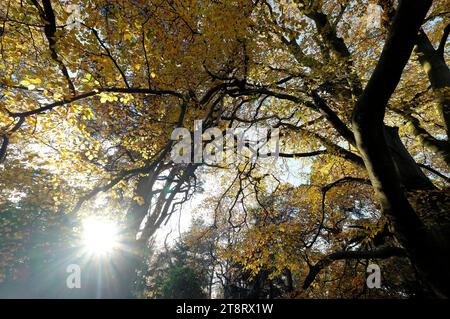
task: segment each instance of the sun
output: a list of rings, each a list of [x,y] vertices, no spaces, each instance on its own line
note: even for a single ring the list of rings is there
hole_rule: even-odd
[[[83,244],[88,253],[95,255],[104,255],[112,253],[116,249],[118,245],[118,228],[116,224],[110,220],[102,219],[95,217],[91,217],[83,220],[83,229],[82,236]]]

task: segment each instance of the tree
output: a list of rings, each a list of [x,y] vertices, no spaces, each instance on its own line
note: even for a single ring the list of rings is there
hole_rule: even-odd
[[[448,256],[442,256],[442,249],[448,248],[448,238],[447,234],[436,240],[414,211],[401,188],[399,177],[395,178],[397,172],[385,138],[383,123],[385,108],[400,79],[403,69],[407,62],[414,46],[421,25],[431,5],[431,1],[405,5],[403,1],[399,7],[378,63],[367,85],[355,106],[353,117],[353,126],[358,147],[364,159],[366,166],[377,196],[381,203],[384,214],[391,217],[399,235],[399,239],[408,251],[419,272],[423,272],[422,276],[436,294],[443,296],[447,295],[448,279],[444,273],[450,264]],[[438,257],[438,261],[431,261]]]
[[[208,269],[197,255],[193,254],[190,247],[183,242],[177,242],[174,248],[168,248],[162,253],[158,254],[151,260],[148,272],[147,285],[147,294],[154,298],[177,299],[202,299],[207,297],[206,290],[208,283]]]
[[[72,3],[33,0],[28,2],[6,1],[0,5],[0,72],[1,76],[0,119],[1,203],[9,203],[19,189],[29,201],[75,220],[89,213],[103,195],[111,209],[119,210],[126,225],[121,241],[127,248],[122,257],[128,262],[122,273],[124,296],[130,296],[137,272],[144,272],[149,239],[174,213],[183,211],[183,205],[202,189],[201,177],[212,176],[219,180],[221,193],[204,200],[211,214],[212,249],[225,243],[237,249],[232,255],[252,251],[251,238],[271,235],[285,244],[300,241],[300,245],[282,247],[300,258],[292,268],[273,255],[273,241],[265,241],[257,253],[266,256],[266,272],[290,270],[302,283],[347,260],[390,258],[406,270],[409,260],[417,271],[417,280],[426,295],[448,297],[448,225],[448,174],[449,170],[448,103],[449,74],[446,44],[449,29],[445,1],[333,1],[329,0],[305,1],[124,1],[120,3],[77,0]],[[202,120],[202,131],[215,127],[224,132],[228,128],[250,131],[256,127],[280,129],[280,161],[252,160],[251,148],[256,143],[249,138],[242,143],[246,151],[237,161],[175,163],[170,153],[181,143],[170,138],[174,129],[182,127],[194,135],[194,120]],[[373,27],[366,22],[372,6],[380,7],[380,25]],[[293,183],[303,184],[292,190],[286,181],[286,170],[299,174]],[[378,234],[367,248],[360,238]],[[226,142],[226,153],[232,157],[237,149]],[[294,205],[276,199],[286,195]],[[212,141],[199,141],[206,148]]]
[[[181,267],[179,268],[171,269],[167,276],[166,280],[163,284],[162,291],[160,298],[183,299],[183,298],[187,299],[192,298],[198,299],[202,299],[206,296],[198,280],[198,275],[194,269],[187,267]]]

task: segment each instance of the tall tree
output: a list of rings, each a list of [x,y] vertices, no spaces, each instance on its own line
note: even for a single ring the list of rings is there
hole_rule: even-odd
[[[284,265],[268,240],[262,248],[268,264],[276,259],[280,279],[287,268],[309,290],[320,273],[336,261],[378,258],[409,259],[416,269],[423,289],[433,296],[448,297],[448,223],[448,56],[445,45],[449,31],[446,1],[337,1],[268,1],[262,0],[214,1],[71,1],[10,1],[0,3],[0,163],[1,207],[19,207],[25,201],[72,219],[81,219],[106,202],[102,209],[120,214],[125,226],[121,234],[123,260],[127,261],[121,271],[123,296],[130,296],[138,272],[143,273],[150,238],[177,212],[185,212],[186,202],[201,193],[203,176],[214,178],[218,194],[203,195],[204,211],[211,211],[212,226],[217,246],[227,241],[235,249],[242,238],[274,234],[289,243],[298,235],[298,250],[300,257],[296,265]],[[279,160],[253,158],[260,153],[253,133],[245,137],[243,155],[230,162],[238,149],[226,140],[224,152],[227,156],[215,164],[197,160],[192,147],[188,163],[177,163],[172,156],[182,143],[171,135],[175,128],[184,128],[194,138],[195,120],[202,120],[201,134],[210,128],[250,131],[262,128],[279,129]],[[370,228],[378,235],[368,247],[361,242],[362,233],[347,230]],[[237,231],[271,219],[264,233]],[[295,208],[268,199],[289,195]],[[214,142],[206,135],[195,143],[206,149]],[[301,184],[291,198],[286,183]],[[242,251],[252,251],[250,242],[242,240]],[[286,212],[293,220],[276,220]],[[295,178],[286,177],[287,172],[298,174]]]

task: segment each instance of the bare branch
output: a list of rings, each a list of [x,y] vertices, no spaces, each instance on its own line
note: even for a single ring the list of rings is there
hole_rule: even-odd
[[[388,246],[381,246],[372,250],[362,251],[342,251],[329,254],[314,265],[310,267],[309,272],[304,281],[303,285],[303,289],[307,289],[315,279],[321,270],[325,268],[330,265],[334,261],[338,260],[357,259],[384,259],[397,256],[398,257],[406,257],[406,252],[403,248]]]

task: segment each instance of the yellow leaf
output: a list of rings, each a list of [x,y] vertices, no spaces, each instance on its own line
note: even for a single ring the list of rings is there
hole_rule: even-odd
[[[30,82],[34,84],[41,84],[42,82],[43,81],[39,78],[34,78],[36,79],[31,79]]]
[[[140,196],[134,196],[134,198],[133,199],[141,206],[145,203],[144,198]]]

